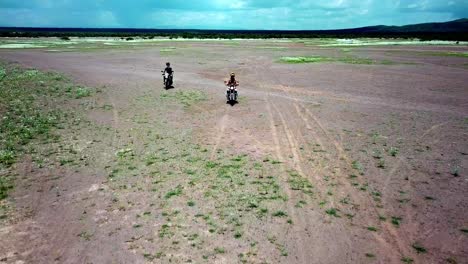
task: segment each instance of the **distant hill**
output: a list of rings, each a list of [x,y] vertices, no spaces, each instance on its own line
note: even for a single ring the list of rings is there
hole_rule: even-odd
[[[0,27],[0,37],[68,37],[72,36],[79,37],[136,37],[151,38],[159,36],[163,37],[202,38],[223,38],[227,39],[238,38],[356,38],[365,37],[388,38],[418,38],[426,40],[453,40],[468,41],[468,19],[465,18],[452,21],[440,23],[428,23],[400,26],[388,26],[382,25],[348,29],[326,30],[220,30],[177,29],[142,29],[120,28],[38,28]]]
[[[420,32],[429,33],[434,33],[463,32],[468,33],[468,19],[465,18],[452,21],[439,23],[429,23],[417,24],[401,26],[387,26],[383,25],[349,29],[335,30],[335,32],[352,33],[350,32],[357,33],[422,33]]]

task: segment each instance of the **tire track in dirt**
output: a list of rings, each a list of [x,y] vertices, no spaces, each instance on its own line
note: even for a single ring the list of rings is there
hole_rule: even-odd
[[[298,145],[292,131],[289,127],[282,113],[278,109],[276,105],[273,105],[274,110],[276,111],[279,118],[282,124],[282,127],[286,135],[289,145],[289,152],[291,152],[292,153],[294,169],[298,171],[302,177],[303,175],[304,177],[304,171],[303,173],[301,162],[302,164],[300,155],[297,150],[299,149]]]
[[[228,114],[224,114],[222,118],[220,120],[218,126],[218,135],[216,136],[215,143],[212,149],[210,157],[211,160],[214,160],[215,157],[218,149],[220,145],[222,140],[225,133],[226,127],[228,123],[228,118],[229,118]]]
[[[390,170],[389,174],[384,183],[384,186],[382,192],[383,196],[383,200],[386,201],[388,196],[387,187],[390,183],[390,182],[394,177],[397,170],[404,166],[408,165],[402,157],[399,157],[397,164]],[[432,132],[449,123],[450,122],[442,122],[444,123],[437,124],[432,126],[423,133],[415,142],[423,142],[424,138]],[[405,207],[404,213],[404,217],[410,227],[414,222],[415,214],[413,210],[409,207]],[[412,241],[415,233],[407,232],[404,235],[407,241]],[[407,180],[405,185],[408,189],[412,188],[410,179]],[[390,228],[390,231],[396,236],[400,236],[394,228]]]
[[[346,161],[345,167],[349,167],[351,163],[351,159],[346,154],[340,142],[339,142],[331,136],[320,121],[311,111],[301,104],[295,98],[294,103],[303,109],[307,115],[312,119],[316,126],[312,126],[307,119],[303,119],[299,113],[298,114],[306,123],[306,127],[318,127],[320,132],[326,140],[326,141],[331,142],[331,147],[337,150],[338,160],[342,160]],[[384,229],[393,241],[393,243],[389,243],[383,236],[375,232],[371,235],[385,248],[387,252],[396,250],[401,255],[408,255],[409,252],[406,249],[408,243],[404,243],[400,238],[393,227],[387,224],[383,224]],[[364,203],[365,207],[371,209],[376,219],[379,214],[374,204],[369,196],[364,197],[355,195],[355,190],[349,183],[340,178],[338,178],[341,184],[353,199],[362,203]],[[399,262],[399,257],[394,254],[389,255],[395,262]],[[290,96],[284,88],[282,91]],[[315,134],[314,138],[319,138],[319,136]],[[362,219],[366,219],[370,216],[366,216]]]
[[[291,198],[295,196],[287,186],[288,184],[287,182],[288,180],[285,175],[287,175],[287,170],[284,165],[284,158],[282,154],[282,150],[278,134],[274,120],[274,117],[270,101],[266,97],[266,108],[268,113],[271,133],[274,141],[277,158],[279,159],[282,178],[282,185],[284,190],[289,198],[287,201],[287,209],[289,214],[295,225],[296,232],[299,233],[306,229],[307,225],[305,224],[304,220],[296,210]],[[307,250],[305,247],[306,244],[302,237],[303,236],[295,236],[294,247],[299,255],[299,263],[307,263],[307,257],[305,253]]]
[[[289,187],[287,169],[284,164],[285,159],[282,153],[284,151],[281,145],[279,134],[275,122],[275,116],[271,106],[272,106],[268,92],[265,95],[266,108],[270,127],[270,132],[273,139],[274,147],[276,153],[276,157],[280,162],[280,179],[282,188],[288,197],[287,202],[287,210],[291,219],[295,224],[291,227],[293,234],[293,246],[291,247],[295,252],[295,262],[300,263],[310,263],[310,256],[307,255],[308,249],[308,244],[304,238],[304,230],[307,230],[308,226],[300,212],[298,212],[293,202],[294,194]],[[259,77],[256,85],[261,88],[265,88],[262,82],[265,79],[262,73],[258,70],[261,65],[257,64],[253,68],[255,75]],[[284,116],[280,118],[284,120]],[[286,234],[290,233],[288,230]]]
[[[384,223],[382,226],[386,232],[390,237],[393,243],[389,243],[384,237],[384,236],[374,232],[372,235],[380,244],[388,250],[394,251],[396,250],[401,256],[410,254],[406,249],[408,244],[408,238],[401,239],[401,236],[397,234],[397,231],[394,227]],[[350,166],[352,160],[347,156],[341,143],[332,137],[324,127],[317,117],[308,109],[304,106],[300,105],[319,128],[323,135],[327,140],[328,142],[332,142],[332,146],[337,150],[338,160],[343,160],[347,162],[344,165],[345,168]],[[370,217],[374,214],[376,219],[379,214],[370,196],[368,195],[363,196],[359,195],[355,195],[355,189],[350,185],[348,181],[338,178],[341,184],[352,198],[354,200],[364,204],[366,208],[372,210]],[[395,261],[399,261],[399,258],[392,255]],[[372,223],[366,221],[368,226],[372,225]],[[362,218],[366,219],[367,217]]]
[[[323,142],[319,136],[317,134],[308,120],[306,116],[303,115],[300,111],[300,109],[297,103],[294,103],[294,107],[298,116],[301,118],[313,139],[316,142],[321,146],[323,146]],[[314,177],[319,183],[321,179],[315,172]],[[305,144],[303,144],[305,148],[306,148],[310,151],[313,151]],[[323,168],[316,168],[316,167],[313,169],[318,169],[322,171]],[[302,135],[302,140],[306,143],[306,141]]]

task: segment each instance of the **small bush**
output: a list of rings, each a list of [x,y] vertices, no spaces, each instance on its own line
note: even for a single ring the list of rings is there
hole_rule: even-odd
[[[426,253],[427,251],[423,246],[416,242],[416,244],[415,242],[412,246],[416,251],[418,254],[421,253]]]
[[[399,153],[399,149],[394,147],[391,147],[389,151],[389,154],[394,157],[398,155]]]
[[[275,217],[286,217],[288,216],[286,212],[280,210],[273,213],[274,218]]]
[[[180,186],[178,186],[174,189],[173,189],[166,193],[165,198],[168,199],[174,196],[180,196],[178,195],[182,194],[182,186],[178,185]]]
[[[402,219],[401,217],[392,217],[392,220],[391,221],[394,226],[399,227],[400,225],[400,223]]]
[[[77,88],[75,96],[76,99],[84,98],[85,97],[89,97],[91,94],[91,90],[87,88],[83,87],[78,87],[80,88]]]
[[[214,249],[215,253],[220,254],[224,254],[225,253],[225,249],[220,247],[217,247]]]
[[[326,213],[327,214],[331,216],[338,217],[339,217],[338,212],[336,208],[331,208],[325,211]]]

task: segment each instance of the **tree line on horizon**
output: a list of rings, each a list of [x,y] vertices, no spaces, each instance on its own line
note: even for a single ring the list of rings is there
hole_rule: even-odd
[[[18,37],[27,38],[55,37],[67,40],[71,37],[77,37],[81,38],[90,37],[103,37],[120,38],[130,40],[135,38],[152,39],[156,37],[194,39],[281,39],[304,38],[372,38],[395,39],[395,38],[408,39],[437,40],[468,41],[468,34],[455,32],[439,33],[428,32],[410,33],[387,32],[357,33],[330,33],[326,32],[318,33],[301,32],[293,33],[269,32],[263,32],[225,33],[213,32],[209,33],[205,32],[175,32],[167,33],[161,32],[151,33],[129,32],[40,32],[4,31],[0,30],[0,37],[7,37],[14,38]]]

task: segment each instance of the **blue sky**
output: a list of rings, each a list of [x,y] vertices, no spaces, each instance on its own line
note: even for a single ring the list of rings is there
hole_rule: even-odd
[[[51,27],[119,27],[142,28],[188,28],[211,29],[289,29],[293,30],[308,29],[325,29],[346,28],[373,25],[400,25],[427,22],[439,22],[468,17],[468,0],[254,0],[142,0],[0,0],[0,26]]]

